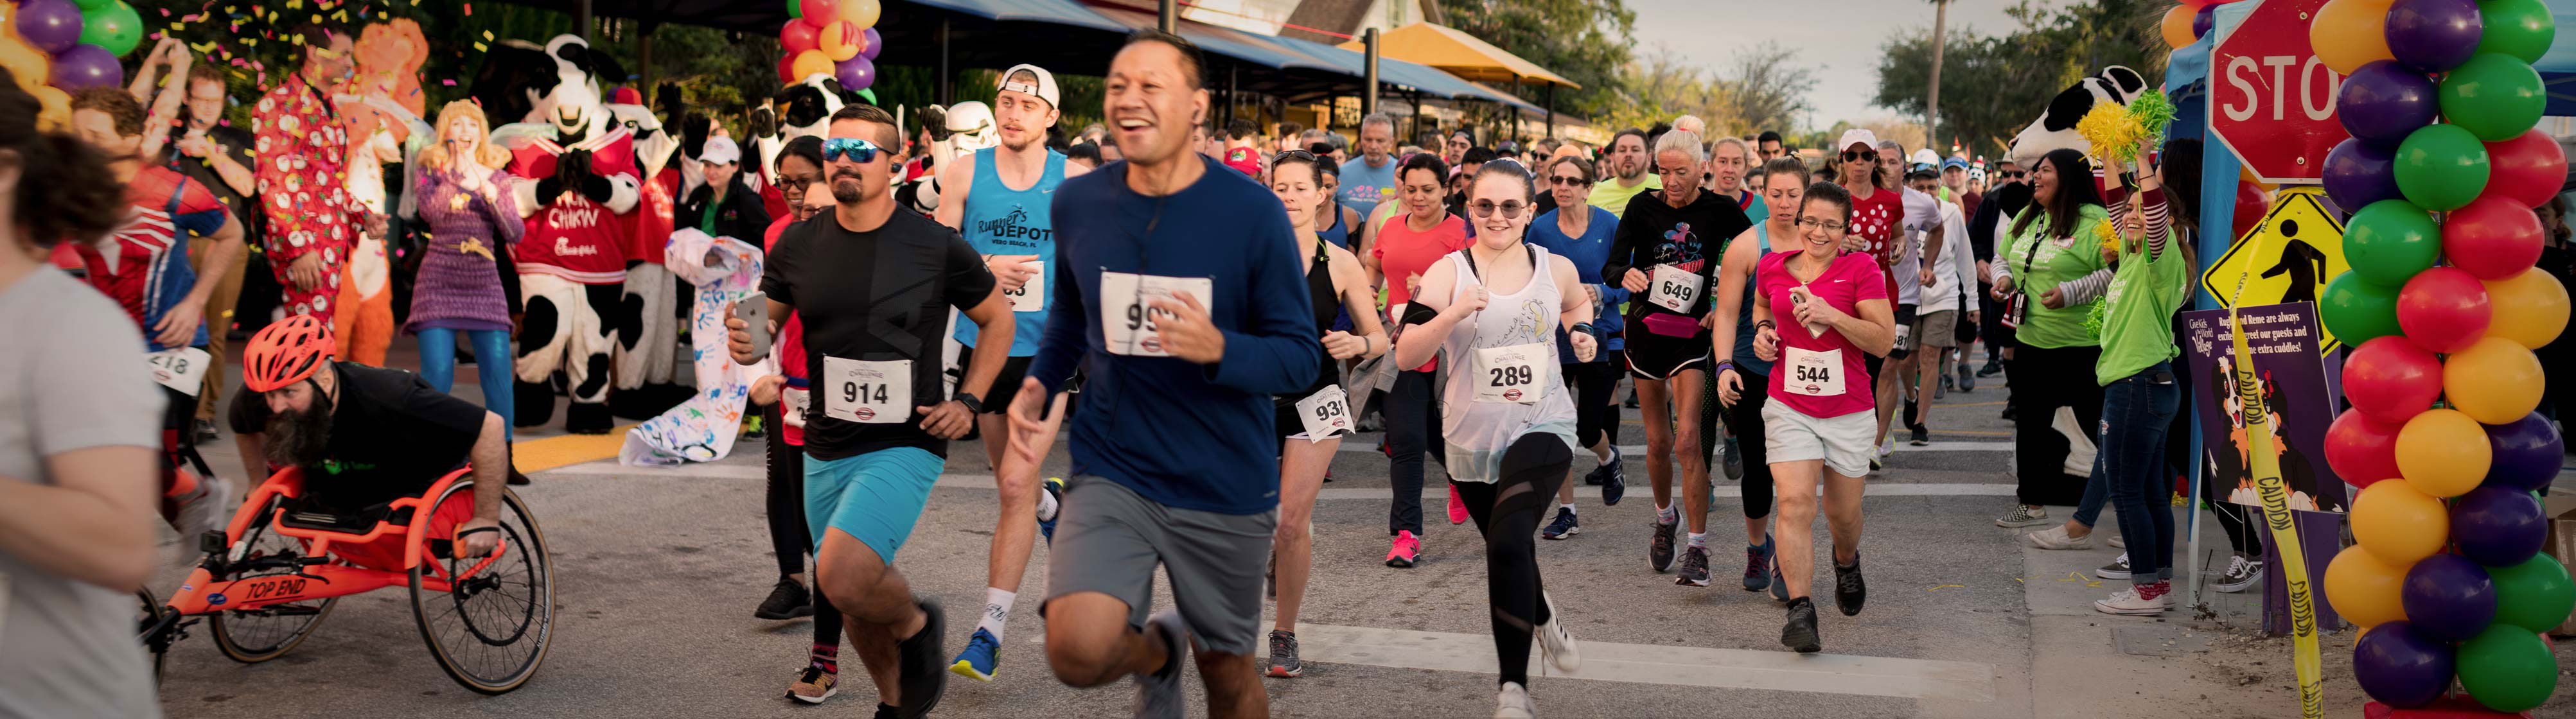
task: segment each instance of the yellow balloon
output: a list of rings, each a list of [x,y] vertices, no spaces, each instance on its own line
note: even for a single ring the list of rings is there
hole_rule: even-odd
[[[2477,487],[2490,469],[2492,455],[2485,433],[2478,420],[2458,408],[2429,409],[2408,420],[2399,432],[2395,448],[2396,459],[2406,484],[2424,495],[2445,498],[2459,496]],[[2468,373],[2456,362],[2461,355],[2451,355],[2451,363],[2445,366],[2445,376]],[[2520,418],[2536,405],[2527,403],[2522,410],[2500,423]],[[2535,382],[2528,391],[2537,397],[2539,388]],[[2507,342],[2508,346],[2528,356],[2528,352]],[[2434,538],[2438,547],[2440,537],[2438,532]],[[2395,558],[2383,553],[2385,560]],[[2533,369],[2537,374],[2536,360]]]
[[[40,86],[32,93],[40,102],[42,108],[38,116],[38,126],[40,130],[68,130],[72,115],[71,99],[66,91],[50,86]]]
[[[826,54],[819,50],[805,50],[796,55],[791,65],[792,74],[800,81],[815,74],[831,75],[834,71],[833,63]]]
[[[838,18],[849,21],[863,30],[874,26],[880,17],[881,7],[878,0],[840,0],[836,7]]]
[[[2541,364],[2532,351],[2516,341],[2490,333],[2465,350],[2447,356],[2444,361],[2444,387],[2446,400],[2451,406],[2478,422],[2490,424],[2506,424],[2523,418],[2538,407],[2547,379]],[[2403,438],[2401,434],[2400,462],[2403,467]],[[2485,446],[2482,435],[2477,440],[2482,453]],[[2478,469],[2482,475],[2487,465],[2481,462]]]
[[[2570,317],[2570,297],[2566,288],[2547,272],[2534,268],[2508,279],[2483,282],[2489,294],[2492,311],[2488,336],[2508,338],[2527,348],[2536,349],[2547,344],[2561,334]]]
[[[2404,481],[2381,481],[2363,489],[2352,503],[2349,519],[2354,537],[2379,562],[2402,573],[2416,562],[2441,550],[2447,540],[2448,520],[2446,507],[2440,500],[2419,491]]]
[[[818,49],[825,53],[827,58],[837,63],[859,54],[865,41],[862,31],[855,25],[845,21],[836,20],[824,25],[818,36]]]
[[[2187,5],[2177,5],[2168,10],[2161,22],[2160,29],[2164,40],[2173,48],[2181,48],[2194,42],[2198,37],[2192,32],[2197,8]]]
[[[48,56],[12,35],[7,37],[0,37],[0,68],[5,68],[14,76],[15,84],[23,91],[33,93],[48,81],[50,65]]]
[[[2385,21],[2394,0],[2331,0],[2319,9],[2309,27],[2312,48],[2319,60],[2335,72],[2348,75],[2369,62],[2394,58],[2385,40]]]
[[[2333,610],[2344,619],[2366,629],[2384,622],[2406,619],[2400,591],[2408,567],[2391,566],[2362,547],[2346,547],[2333,558],[2324,575],[2324,589]]]

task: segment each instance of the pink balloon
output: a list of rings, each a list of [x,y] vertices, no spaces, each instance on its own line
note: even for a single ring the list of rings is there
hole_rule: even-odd
[[[2363,487],[2384,480],[2401,478],[2395,457],[2395,443],[2402,424],[2381,423],[2363,414],[2357,409],[2346,411],[2330,425],[2325,438],[2325,453],[2329,465],[2344,482]]]
[[[2567,157],[2558,142],[2545,131],[2534,129],[2520,136],[2500,142],[2485,143],[2490,159],[2490,179],[2483,196],[2509,198],[2528,208],[2535,208],[2547,202],[2564,182],[2568,167]]]
[[[2372,339],[2353,349],[2342,370],[2342,385],[2354,410],[2380,423],[2400,425],[2431,406],[2442,393],[2442,365],[2439,358],[2403,337],[2385,336]]]
[[[807,50],[819,49],[819,26],[799,20],[791,20],[783,25],[781,29],[780,40],[787,56],[792,57]]]
[[[2418,346],[2435,353],[2449,354],[2468,348],[2484,335],[2492,318],[2489,298],[2483,285],[2470,273],[2455,267],[2434,267],[2417,274],[2404,285],[2399,294],[2396,312],[2402,332]]]
[[[837,0],[800,0],[800,6],[802,10],[802,21],[809,24],[818,29],[823,24],[837,19]]]
[[[2535,212],[2516,198],[2490,193],[2447,215],[2441,227],[2444,258],[2452,265],[2482,280],[2500,280],[2514,277],[2531,268],[2539,258],[2545,244],[2546,232]]]

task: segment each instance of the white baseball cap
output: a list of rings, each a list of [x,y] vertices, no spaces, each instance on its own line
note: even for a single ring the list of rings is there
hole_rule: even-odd
[[[729,138],[721,136],[707,138],[698,159],[701,163],[734,164],[739,162],[741,155],[738,145]]]
[[[997,91],[1015,91],[1033,95],[1049,103],[1050,107],[1060,107],[1060,96],[1057,83],[1050,72],[1033,64],[1018,64],[1001,73]],[[1013,81],[1012,77],[1022,72],[1027,72],[1035,77],[1035,83]]]
[[[1874,150],[1878,144],[1878,140],[1871,130],[1859,128],[1854,128],[1848,130],[1840,136],[1840,140],[1833,150],[1838,153],[1848,149],[1857,144],[1866,146]]]

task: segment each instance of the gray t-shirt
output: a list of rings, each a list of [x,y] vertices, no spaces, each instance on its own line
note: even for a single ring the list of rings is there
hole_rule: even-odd
[[[158,447],[160,417],[166,399],[145,365],[141,330],[108,297],[53,268],[44,267],[0,290],[0,357],[0,482],[52,483],[42,460],[47,456],[102,446]],[[157,717],[161,714],[144,654],[133,632],[136,602],[131,594],[49,574],[0,549],[0,585],[6,585],[0,615],[0,709],[0,717]]]

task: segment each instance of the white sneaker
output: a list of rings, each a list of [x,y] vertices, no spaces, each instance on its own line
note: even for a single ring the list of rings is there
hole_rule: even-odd
[[[1565,628],[1564,618],[1547,594],[1543,591],[1542,600],[1551,615],[1548,621],[1539,625],[1535,631],[1543,657],[1557,671],[1570,674],[1578,670],[1581,663],[1577,647],[1574,640]]]
[[[2091,547],[2091,535],[2072,536],[2063,524],[2040,531],[2021,535],[2025,544],[2042,550],[2085,550]]]
[[[2106,541],[2109,547],[2119,549],[2126,549],[2124,536],[2118,535],[2113,535]]]
[[[1503,682],[1498,694],[1497,708],[1493,716],[1497,719],[1534,719],[1536,715],[1534,702],[1523,685],[1515,682]]]
[[[2260,580],[2264,564],[2261,560],[2251,559],[2241,553],[2232,556],[2228,567],[2219,575],[2213,579],[2212,588],[2219,592],[2236,593],[2244,591]]]
[[[2095,608],[2102,613],[2118,615],[2153,615],[2160,614],[2170,609],[2169,596],[2161,596],[2157,598],[2142,598],[2135,586],[2116,591],[2107,598],[2094,602]]]
[[[1881,442],[1876,446],[1877,458],[1884,460],[1892,456],[1895,449],[1895,442],[1893,432],[1882,436]]]

